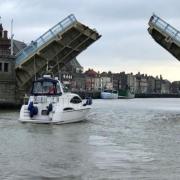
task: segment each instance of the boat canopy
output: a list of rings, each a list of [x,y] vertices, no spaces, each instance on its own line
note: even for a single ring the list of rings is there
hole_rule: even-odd
[[[32,91],[31,89],[31,94],[36,96],[39,95],[62,95],[61,87],[60,87],[61,85],[59,81],[51,78],[43,78],[39,79],[33,82]]]

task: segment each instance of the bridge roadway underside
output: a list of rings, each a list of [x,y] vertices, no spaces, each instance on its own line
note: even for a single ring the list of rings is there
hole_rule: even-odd
[[[180,46],[169,36],[168,36],[162,32],[158,31],[156,28],[150,27],[149,26],[148,31],[155,41],[164,48],[176,58],[180,61]]]
[[[35,75],[41,74],[46,68],[47,67],[47,63],[48,61],[48,66],[52,68],[52,71],[56,72],[60,69],[66,64],[78,55],[89,46],[98,39],[100,38],[100,35],[94,30],[93,30],[86,26],[78,22],[77,22],[72,26],[70,27],[62,33],[57,34],[56,36],[45,44],[44,43],[43,47],[26,59],[21,64],[16,67],[16,79],[19,90],[24,90],[28,88],[34,79]]]

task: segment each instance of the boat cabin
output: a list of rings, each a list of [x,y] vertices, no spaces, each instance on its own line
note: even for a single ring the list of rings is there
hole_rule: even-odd
[[[57,95],[62,95],[63,91],[61,83],[58,80],[50,78],[43,78],[39,79],[33,82],[32,91],[31,89],[31,94],[35,96],[42,96],[46,95],[46,96],[50,95],[48,96]]]

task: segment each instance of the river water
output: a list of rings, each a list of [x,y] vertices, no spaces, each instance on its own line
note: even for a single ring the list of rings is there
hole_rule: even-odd
[[[0,180],[57,180],[61,179],[66,180],[89,180],[94,179],[98,180],[111,179],[134,179],[164,179],[180,179],[180,99],[136,99],[126,100],[121,99],[117,100],[94,100],[91,112],[85,122],[61,125],[50,125],[24,124],[17,121],[19,115],[19,111],[0,111]]]

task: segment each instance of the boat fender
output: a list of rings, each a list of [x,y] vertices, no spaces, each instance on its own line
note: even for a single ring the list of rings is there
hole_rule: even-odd
[[[28,106],[29,114],[30,112],[30,116],[32,119],[33,116],[38,114],[38,108],[32,104],[34,103],[32,102],[30,102]]]
[[[92,98],[91,97],[87,97],[86,100],[86,105],[92,105]]]
[[[37,115],[38,113],[38,108],[35,106],[34,105],[33,111],[33,115]]]
[[[51,102],[47,108],[48,112],[48,114],[53,110],[53,106]]]

